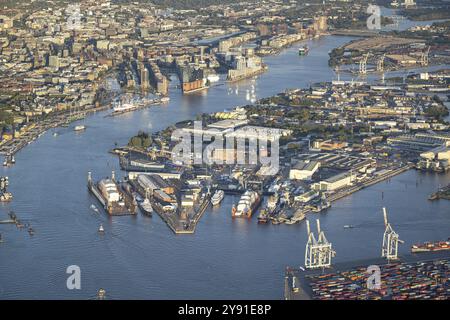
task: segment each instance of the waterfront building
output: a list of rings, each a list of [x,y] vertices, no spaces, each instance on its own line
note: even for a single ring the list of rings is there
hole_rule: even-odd
[[[303,161],[298,161],[290,170],[289,175],[289,179],[294,180],[310,180],[315,172],[319,169],[320,165],[320,161],[314,161],[307,160]]]
[[[341,173],[314,184],[312,186],[313,189],[317,191],[334,191],[341,188],[351,185],[352,181],[354,180],[354,176],[351,171],[347,171],[342,173]]]

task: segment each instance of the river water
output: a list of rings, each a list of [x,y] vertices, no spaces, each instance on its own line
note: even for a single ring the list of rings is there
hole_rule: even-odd
[[[94,297],[99,288],[106,288],[108,298],[163,299],[249,299],[281,299],[283,295],[283,272],[286,265],[297,266],[303,264],[306,239],[305,222],[298,225],[257,225],[255,215],[251,221],[232,220],[230,210],[235,197],[227,196],[219,208],[208,210],[202,218],[194,235],[176,237],[156,214],[151,219],[140,215],[133,217],[108,217],[104,212],[96,213],[89,207],[94,204],[100,207],[86,187],[87,172],[92,171],[95,178],[106,176],[114,169],[120,175],[117,158],[107,153],[115,144],[122,145],[140,129],[155,131],[181,120],[194,118],[198,113],[218,111],[249,103],[249,95],[258,98],[269,96],[289,88],[306,86],[314,82],[332,80],[335,76],[327,63],[329,51],[352,39],[347,37],[328,36],[308,43],[311,49],[309,56],[299,57],[297,53],[300,44],[283,51],[280,55],[264,58],[270,70],[256,79],[211,87],[208,92],[182,96],[173,84],[170,103],[116,117],[106,117],[103,111],[80,122],[88,127],[84,133],[75,133],[72,127],[54,129],[18,153],[15,167],[0,169],[2,175],[9,175],[14,200],[9,204],[0,206],[0,219],[6,218],[7,211],[13,209],[22,220],[29,221],[37,232],[33,237],[11,225],[0,225],[5,242],[0,245],[0,299],[33,298],[75,298],[88,299]],[[449,236],[450,218],[450,203],[443,200],[434,202],[427,201],[427,196],[439,186],[449,182],[450,175],[427,174],[409,171],[387,182],[383,182],[336,202],[330,210],[319,215],[322,227],[337,252],[336,261],[347,261],[379,256],[382,236],[384,231],[381,207],[386,206],[393,226],[405,242],[400,249],[402,253],[407,253],[411,244],[420,241],[445,239]],[[81,269],[81,290],[67,290],[66,285],[66,267],[77,264]],[[101,222],[107,232],[101,237],[97,232]],[[355,229],[343,229],[346,224],[353,224]],[[312,215],[308,218],[313,222],[316,216]]]

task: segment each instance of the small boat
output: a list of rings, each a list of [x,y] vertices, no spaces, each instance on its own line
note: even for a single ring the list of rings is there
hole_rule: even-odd
[[[93,203],[90,207],[93,211],[98,212],[100,211],[98,209]]]
[[[153,210],[153,208],[148,198],[147,198],[143,200],[145,201],[140,202],[139,205],[139,206],[141,210],[145,215],[152,216]]]
[[[264,224],[268,222],[268,214],[266,209],[262,209],[260,212],[259,216],[258,217],[258,223],[260,224]]]
[[[350,229],[355,227],[352,225],[344,225],[345,230],[346,229]]]
[[[299,48],[298,52],[300,56],[304,56],[308,54],[309,50],[308,46],[304,45],[306,46],[304,46],[300,48]]]
[[[87,128],[83,125],[79,125],[75,126],[74,130],[77,131],[82,131],[86,129]]]
[[[160,99],[162,103],[166,103],[170,101],[170,98],[168,97],[163,97]]]
[[[214,194],[211,199],[211,202],[213,206],[220,204],[224,197],[224,193],[225,194],[223,190],[217,190]]]
[[[31,227],[29,227],[28,230],[28,232],[30,236],[34,235],[34,233],[35,233],[33,228]]]
[[[105,232],[104,228],[102,224],[100,224],[100,226],[98,230],[99,233],[103,234]]]
[[[55,132],[53,134],[54,137],[58,136],[58,134],[59,133]]]
[[[102,289],[103,288],[100,288],[97,293],[97,299],[102,300],[104,300],[106,297],[106,290]]]

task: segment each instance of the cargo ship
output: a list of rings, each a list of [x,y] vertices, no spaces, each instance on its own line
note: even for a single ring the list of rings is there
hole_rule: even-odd
[[[215,206],[219,204],[223,199],[225,194],[223,190],[217,190],[212,197],[211,200],[212,205]]]
[[[428,252],[437,251],[450,250],[450,238],[446,241],[441,241],[430,243],[432,242],[426,242],[422,244],[414,244],[411,248],[411,252],[413,253]]]
[[[304,46],[300,48],[299,48],[298,52],[300,56],[304,56],[308,54],[309,50],[308,46],[304,45],[306,46]]]
[[[238,206],[233,206],[232,211],[232,217],[237,217],[250,218],[260,204],[261,202],[261,197],[257,192],[253,191],[246,191],[241,197],[237,205]]]

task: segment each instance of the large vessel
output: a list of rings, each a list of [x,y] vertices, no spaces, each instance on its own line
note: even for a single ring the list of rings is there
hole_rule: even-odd
[[[217,190],[212,197],[211,200],[212,205],[215,205],[213,206],[220,204],[220,203],[223,199],[225,194],[223,190]]]
[[[148,198],[145,198],[140,204],[139,202],[139,206],[141,210],[145,215],[152,216],[153,210],[153,208]]]
[[[121,103],[119,104],[114,106],[113,109],[113,113],[111,114],[119,114],[135,110],[138,107],[134,104],[128,103]]]
[[[424,252],[437,251],[450,250],[450,238],[446,241],[441,241],[430,243],[432,242],[426,242],[422,244],[416,244],[411,247],[411,252],[415,253]]]
[[[300,56],[304,56],[308,54],[309,50],[308,46],[304,45],[306,46],[300,47],[298,51]]]
[[[238,206],[233,206],[232,211],[232,217],[237,217],[250,218],[256,209],[259,205],[261,201],[261,197],[260,196],[257,192],[253,191],[246,191],[241,197],[237,205]]]
[[[96,183],[92,182],[91,174],[89,171],[88,180],[88,188],[100,202],[103,206],[106,211],[111,215],[126,215],[135,214],[136,206],[133,200],[125,193],[123,188],[116,182],[113,171],[111,178],[103,179]]]

